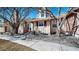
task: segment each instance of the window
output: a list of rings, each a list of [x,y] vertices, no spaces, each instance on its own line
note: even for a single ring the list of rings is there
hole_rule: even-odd
[[[57,24],[53,24],[53,27],[57,27]]]
[[[44,11],[41,11],[41,17],[44,17]]]
[[[40,22],[39,21],[38,26],[44,26],[44,22]]]

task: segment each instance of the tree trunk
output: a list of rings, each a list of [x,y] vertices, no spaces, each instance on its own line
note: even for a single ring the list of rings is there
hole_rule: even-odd
[[[13,29],[12,33],[14,34],[18,34],[18,32],[19,26],[15,27],[13,27]]]
[[[56,33],[59,38],[60,35],[60,28],[59,21],[57,21],[57,33]]]

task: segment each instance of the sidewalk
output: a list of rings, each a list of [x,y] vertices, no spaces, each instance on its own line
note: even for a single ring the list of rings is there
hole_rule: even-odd
[[[15,42],[19,44],[21,44],[25,46],[27,46],[38,51],[79,51],[79,48],[68,46],[62,44],[51,42],[49,42],[41,40],[31,40],[25,39],[27,40],[21,40],[16,38],[16,39],[12,37],[8,36],[0,36],[1,39],[9,40],[13,42]],[[14,40],[11,40],[12,39]]]
[[[27,46],[39,51],[79,51],[79,48],[67,46],[55,43],[42,41],[40,40],[34,40],[30,41],[22,40],[16,40],[11,42],[14,42]]]

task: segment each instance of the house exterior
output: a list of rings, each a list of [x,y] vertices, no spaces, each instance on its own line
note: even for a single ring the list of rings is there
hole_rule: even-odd
[[[52,27],[52,24],[56,25],[55,22],[55,20],[51,18],[41,18],[39,19],[35,19],[30,21],[26,21],[25,24],[26,24],[25,28],[26,26],[26,31],[23,32],[32,31],[34,31],[43,33],[47,34],[51,34],[56,31],[55,25],[53,29]],[[54,21],[54,22],[53,23],[53,21]]]
[[[49,35],[53,33],[56,33],[56,28],[57,28],[56,24],[56,20],[53,19],[55,18],[51,18],[51,14],[50,13],[46,11],[46,9],[42,7],[42,8],[43,9],[39,8],[38,7],[37,16],[35,19],[31,20],[25,20],[21,22],[18,30],[18,33],[24,33],[32,31],[41,32],[42,33],[49,34]],[[6,22],[8,21],[4,22],[3,30],[4,28],[3,32],[12,32],[12,28],[8,22]],[[13,15],[16,17],[15,14]],[[16,20],[16,18],[14,19]],[[2,28],[0,29],[2,30]],[[2,32],[3,31],[1,31],[1,32]]]
[[[32,20],[26,20],[25,23],[25,28],[24,32],[30,31],[34,31],[43,33],[47,34],[51,34],[56,32],[56,20],[54,20],[54,18],[49,17],[52,15],[48,12],[47,12],[45,8],[41,8],[43,9],[39,8],[37,12],[37,18]],[[53,25],[54,25],[54,26],[53,27]]]
[[[67,15],[64,23],[62,27],[63,31],[66,32],[70,32],[74,35],[79,35],[79,8],[74,9],[71,13],[70,13]]]
[[[39,8],[37,12],[37,18],[30,20],[25,20],[21,22],[19,28],[18,33],[24,33],[32,31],[41,32],[41,33],[50,34],[48,35],[56,33],[57,29],[57,21],[53,18],[51,18],[51,16],[49,12],[47,12],[45,8],[42,8],[42,10]],[[65,17],[67,18],[65,19],[61,29],[63,29],[60,31],[65,32],[70,32],[74,35],[79,35],[79,8],[74,9],[71,13],[70,13],[66,15],[67,14],[62,14],[60,17],[60,18]],[[4,23],[4,25],[2,20],[1,22],[3,25],[4,26],[0,26],[0,32],[12,32],[12,29],[9,23],[7,22]]]
[[[18,33],[25,33],[33,31],[42,33],[46,34],[50,34],[48,35],[55,33],[56,33],[56,27],[57,29],[56,24],[56,20],[55,20],[51,18],[41,18],[39,19],[30,20],[26,20],[22,22],[21,21],[18,31]],[[12,28],[8,22],[4,23],[4,32],[12,32]]]
[[[4,21],[4,19],[0,19],[0,33],[9,32],[11,32],[12,29],[9,23]]]

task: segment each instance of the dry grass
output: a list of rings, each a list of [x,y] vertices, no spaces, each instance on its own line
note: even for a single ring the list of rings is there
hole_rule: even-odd
[[[12,42],[11,42],[7,40],[1,40],[0,38],[0,51],[35,51],[31,48],[27,47],[20,44],[19,44]]]

